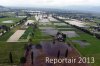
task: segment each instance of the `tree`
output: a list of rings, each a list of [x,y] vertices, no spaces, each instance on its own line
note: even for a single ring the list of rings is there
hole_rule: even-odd
[[[58,50],[57,56],[58,60],[60,56],[60,50]]]
[[[66,49],[65,56],[66,58],[68,55],[68,49]]]
[[[33,61],[34,55],[33,57],[34,54],[35,53],[31,52],[31,60],[33,65]]]
[[[12,54],[10,51],[9,55],[10,63],[13,63]]]
[[[66,34],[62,34],[63,38],[64,43],[66,40]]]
[[[25,57],[21,57],[20,59],[20,63],[26,63],[26,58]]]

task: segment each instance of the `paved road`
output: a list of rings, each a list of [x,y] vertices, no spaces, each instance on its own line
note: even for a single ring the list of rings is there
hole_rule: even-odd
[[[25,30],[18,30],[6,41],[9,42],[17,42],[22,35],[24,34]]]

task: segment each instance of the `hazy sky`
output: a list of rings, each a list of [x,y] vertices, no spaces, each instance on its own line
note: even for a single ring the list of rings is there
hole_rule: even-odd
[[[68,6],[77,5],[88,6],[86,5],[91,6],[100,6],[100,0],[0,0],[0,5],[7,6],[16,6],[20,7],[18,6],[25,7],[34,7],[38,6],[36,7],[41,6],[50,6],[61,7]]]

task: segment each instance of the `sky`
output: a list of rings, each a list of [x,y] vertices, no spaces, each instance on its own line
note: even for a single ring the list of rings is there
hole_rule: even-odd
[[[100,0],[0,0],[0,5],[5,6],[10,6],[23,7],[40,7],[44,6],[49,7],[47,6],[52,7],[59,7],[72,6],[100,6]]]

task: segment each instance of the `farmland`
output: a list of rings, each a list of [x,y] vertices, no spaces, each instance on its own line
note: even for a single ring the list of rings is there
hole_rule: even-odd
[[[0,52],[0,64],[2,65],[6,65],[4,66],[10,65],[9,60],[9,53],[12,52],[13,56],[14,63],[12,64],[19,65],[20,63],[20,58],[24,56],[25,49],[25,45],[28,44],[30,39],[31,39],[32,46],[33,45],[40,45],[41,41],[51,41],[58,31],[63,33],[66,34],[67,37],[65,43],[70,43],[72,47],[73,47],[77,50],[76,54],[77,53],[81,54],[78,56],[87,57],[94,57],[95,61],[96,62],[89,65],[93,66],[97,66],[100,65],[100,57],[99,59],[100,53],[100,40],[95,37],[88,34],[78,29],[71,25],[66,23],[67,22],[62,22],[58,20],[54,19],[53,18],[53,22],[49,17],[48,19],[44,18],[40,18],[39,16],[30,16],[32,17],[28,17],[26,21],[22,23],[21,24],[14,27],[9,31],[5,33],[5,34],[0,37],[0,50],[3,50],[1,51]],[[0,25],[2,25],[11,26],[11,25],[16,23],[20,21],[23,18],[11,18],[13,17],[9,18],[8,17],[6,18],[0,18]],[[15,34],[17,30],[18,31],[20,30],[25,31],[17,41],[13,42],[7,42],[8,39]],[[13,23],[9,23],[9,24],[2,23],[2,21],[7,21],[9,20],[13,20]],[[92,25],[96,25],[96,23],[89,23],[85,26],[89,25],[88,26]],[[36,17],[39,18],[41,19],[39,20],[37,20]],[[2,33],[2,30],[1,31]]]

